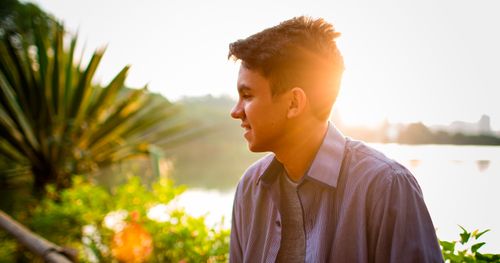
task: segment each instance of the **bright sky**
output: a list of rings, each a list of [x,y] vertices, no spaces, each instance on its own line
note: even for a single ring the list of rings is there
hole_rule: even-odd
[[[127,81],[129,85],[139,87],[149,83],[150,90],[161,93],[170,99],[177,99],[185,95],[227,94],[235,98],[237,66],[226,59],[228,44],[299,14],[322,17],[331,22],[342,35],[337,41],[345,60],[346,68],[341,93],[337,105],[344,122],[352,124],[373,124],[386,118],[392,122],[405,122],[422,121],[428,124],[447,124],[454,120],[477,121],[483,113],[491,116],[493,129],[500,130],[500,37],[498,33],[500,6],[499,0],[411,0],[357,1],[350,0],[276,1],[259,0],[247,1],[225,0],[200,1],[184,0],[31,0],[63,21],[71,31],[79,30],[80,44],[86,43],[87,55],[96,48],[107,44],[108,48],[98,73],[99,79],[106,84],[125,64],[133,65]]]

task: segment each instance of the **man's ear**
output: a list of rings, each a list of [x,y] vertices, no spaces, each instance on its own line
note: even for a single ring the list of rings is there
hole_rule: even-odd
[[[290,103],[287,115],[288,118],[293,118],[299,116],[305,109],[307,102],[307,98],[306,94],[302,88],[298,87],[294,87],[289,91],[290,93]]]

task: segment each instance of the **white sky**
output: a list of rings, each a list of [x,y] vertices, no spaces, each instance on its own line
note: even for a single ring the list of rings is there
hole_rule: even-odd
[[[80,44],[86,44],[87,56],[96,48],[108,44],[108,49],[98,72],[99,80],[106,83],[125,65],[132,64],[127,83],[132,86],[139,87],[149,83],[150,90],[161,93],[170,99],[177,99],[185,95],[228,94],[235,97],[237,66],[226,60],[228,44],[299,14],[323,17],[332,23],[343,34],[337,41],[345,60],[346,67],[341,94],[337,102],[343,121],[353,124],[373,124],[386,118],[392,122],[404,122],[423,121],[427,124],[447,124],[454,120],[477,121],[483,113],[491,116],[493,129],[500,129],[500,14],[500,0],[448,0],[320,1],[273,1],[259,0],[247,1],[225,0],[198,1],[186,0],[32,0],[64,22],[70,30],[79,32]]]

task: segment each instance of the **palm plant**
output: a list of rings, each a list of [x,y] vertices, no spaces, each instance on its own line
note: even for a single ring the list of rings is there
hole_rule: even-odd
[[[179,108],[162,97],[149,93],[146,87],[135,90],[125,88],[124,83],[129,66],[124,67],[106,87],[100,87],[93,84],[92,80],[104,52],[104,48],[96,50],[85,67],[75,60],[76,35],[70,39],[69,45],[65,45],[65,31],[62,25],[55,23],[51,33],[45,35],[33,22],[34,43],[30,45],[20,39],[19,35],[7,33],[0,47],[0,167],[0,179],[16,178],[25,175],[32,175],[34,190],[42,194],[46,183],[55,183],[60,189],[69,186],[71,175],[89,172],[104,166],[137,156],[148,154],[153,144],[164,147],[177,141],[193,130],[189,124],[177,118]]]

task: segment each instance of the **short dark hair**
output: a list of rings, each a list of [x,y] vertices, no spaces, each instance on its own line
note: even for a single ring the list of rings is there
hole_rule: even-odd
[[[258,71],[265,77],[269,79],[273,96],[284,92],[296,86],[304,88],[307,92],[312,93],[310,86],[313,81],[320,84],[322,90],[315,90],[319,101],[315,98],[312,102],[312,106],[317,108],[318,117],[327,119],[339,91],[340,81],[344,67],[343,59],[336,45],[335,39],[340,35],[331,24],[321,18],[317,19],[304,16],[300,16],[285,21],[276,26],[268,28],[245,39],[241,39],[229,45],[229,53],[228,58],[241,61],[243,66],[249,69]]]

